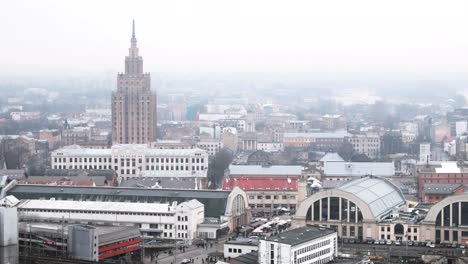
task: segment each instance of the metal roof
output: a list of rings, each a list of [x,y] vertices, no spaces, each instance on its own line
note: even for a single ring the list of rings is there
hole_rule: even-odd
[[[232,175],[282,175],[280,176],[292,175],[297,176],[302,174],[302,166],[271,166],[249,165],[229,165],[229,174]]]
[[[190,200],[195,199],[201,202],[205,207],[205,216],[210,217],[218,217],[225,214],[228,198],[232,191],[202,190],[170,189],[153,189],[131,188],[109,187],[86,187],[64,186],[30,185],[22,185],[18,184],[6,193],[9,195],[13,195],[19,199],[47,199],[54,198],[58,200],[66,200],[71,199],[77,201],[103,201],[126,202],[171,203],[175,201],[179,203]]]
[[[54,200],[24,200],[16,207],[23,209],[32,209],[55,210],[89,211],[121,212],[140,213],[171,213],[169,204],[147,203],[131,203],[121,202],[87,201]]]
[[[349,162],[329,161],[324,164],[324,174],[327,176],[364,176],[368,175],[385,176],[394,176],[395,170],[393,162]]]
[[[263,240],[270,241],[274,241],[279,243],[286,244],[293,246],[301,244],[315,239],[335,233],[336,235],[336,231],[334,229],[315,226],[308,226],[310,225],[298,228],[283,232],[273,236],[271,236]]]
[[[399,188],[388,180],[378,177],[372,176],[369,176],[358,179],[352,180],[341,186],[337,189],[350,193],[368,205],[375,218],[379,218],[393,209],[406,203],[405,197]]]
[[[307,132],[297,133],[284,133],[283,137],[286,138],[342,138],[347,137],[351,135],[346,131],[337,131],[333,132],[313,132],[305,133]]]
[[[425,184],[424,187],[424,193],[427,194],[452,194],[454,190],[464,185],[462,184]]]
[[[157,147],[153,148],[143,144],[117,144],[119,145],[114,145],[110,148],[106,149],[95,149],[87,148],[76,145],[72,145],[61,148],[54,151],[53,152],[54,157],[58,153],[60,153],[63,155],[67,155],[86,156],[90,155],[95,156],[110,156],[116,153],[128,152],[131,153],[141,152],[146,155],[155,156],[183,156],[194,155],[197,153],[206,153],[206,151],[199,148],[181,149],[161,149]]]
[[[344,160],[338,153],[334,152],[332,153],[328,153],[321,158],[320,161],[323,162],[338,161],[343,162]]]

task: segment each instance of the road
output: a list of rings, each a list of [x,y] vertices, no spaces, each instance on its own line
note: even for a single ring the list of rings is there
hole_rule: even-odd
[[[439,247],[435,248],[424,247],[414,246],[408,246],[403,245],[399,246],[393,245],[355,244],[340,244],[338,245],[340,252],[352,254],[358,252],[365,255],[383,255],[387,256],[389,253],[393,256],[402,256],[417,257],[423,255],[434,255],[455,256],[453,257],[462,256],[465,254],[465,250],[458,248],[443,248]]]
[[[223,244],[213,244],[213,247],[208,246],[208,248],[206,249],[199,247],[195,246],[191,246],[185,249],[185,252],[181,252],[178,248],[176,254],[176,258],[172,255],[165,253],[160,253],[158,258],[151,262],[151,258],[145,258],[144,264],[156,263],[161,264],[179,264],[184,259],[191,259],[189,258],[195,259],[193,263],[198,264],[203,264],[202,258],[206,258],[208,253],[219,251],[217,252],[223,252]],[[206,264],[206,260],[204,263]]]

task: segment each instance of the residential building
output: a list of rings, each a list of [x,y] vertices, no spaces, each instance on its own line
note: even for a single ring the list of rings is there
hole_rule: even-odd
[[[223,142],[222,140],[214,139],[203,139],[195,144],[199,148],[207,151],[209,156],[213,156],[220,151],[223,147]]]
[[[112,91],[112,101],[111,105],[112,111],[112,140],[113,144],[146,144],[155,141],[157,136],[156,130],[157,126],[156,119],[157,118],[156,111],[157,106],[156,93],[151,90],[151,84],[150,73],[143,73],[143,59],[138,53],[137,40],[135,34],[135,24],[133,21],[133,28],[131,41],[131,45],[129,49],[129,54],[125,59],[125,69],[124,73],[119,73],[117,79],[117,91]]]
[[[333,132],[324,132],[284,133],[283,138],[284,148],[311,148],[315,150],[330,151],[336,151],[339,147],[344,141],[345,137],[349,137],[351,135],[346,131],[337,131]]]
[[[347,142],[349,142],[353,147],[355,152],[362,154],[364,154],[371,159],[375,159],[379,157],[380,153],[381,142],[380,141],[380,136],[376,134],[355,134],[351,136],[346,138]]]
[[[460,183],[456,184],[440,184],[436,183],[432,184],[427,183],[424,185],[421,201],[424,203],[435,203],[439,202],[449,196],[457,194],[461,194],[468,190],[466,185]]]
[[[305,263],[309,264],[314,263],[326,263],[330,262],[338,256],[338,251],[337,232],[333,229],[314,226],[305,226],[291,230],[260,240],[258,252],[258,263],[263,264],[296,263]]]

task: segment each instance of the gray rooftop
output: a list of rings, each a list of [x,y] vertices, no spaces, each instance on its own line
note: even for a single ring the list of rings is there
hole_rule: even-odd
[[[369,176],[358,179],[352,180],[341,186],[338,189],[352,194],[367,204],[375,218],[379,218],[389,212],[389,211],[406,203],[405,197],[399,188],[388,180],[378,177],[372,176]]]
[[[196,189],[196,182],[199,182],[201,180],[195,178],[187,177],[143,177],[141,178],[131,178],[122,180],[120,184],[121,187],[127,187],[150,188],[155,188],[176,189]]]
[[[427,194],[440,194],[449,195],[453,193],[453,191],[457,189],[458,188],[463,186],[463,184],[425,184],[424,187],[424,193]]]
[[[326,154],[319,160],[322,162],[338,161],[343,162],[344,160],[338,153],[334,152],[331,152]]]
[[[258,252],[256,251],[252,251],[252,252],[245,254],[239,256],[235,258],[233,258],[231,263],[235,263],[240,264],[240,263],[245,264],[257,264],[258,262]]]
[[[195,199],[205,205],[205,217],[217,217],[224,215],[230,191],[202,190],[166,189],[125,188],[119,187],[86,187],[64,186],[38,185],[24,185],[18,184],[6,193],[12,195],[19,199],[49,199],[54,198],[58,200],[66,200],[70,199],[78,201],[108,201],[162,203],[171,203],[175,201],[179,203]]]
[[[386,176],[394,176],[395,170],[393,162],[347,162],[331,161],[325,163],[324,168],[324,174],[327,176],[363,176],[367,175]]]
[[[302,171],[302,166],[271,166],[249,165],[229,165],[229,174],[232,175],[279,175],[283,176],[290,175],[297,176],[301,175]]]
[[[283,232],[277,235],[271,236],[264,240],[270,241],[274,241],[285,244],[288,244],[292,246],[298,245],[330,234],[336,233],[337,232],[333,229],[322,227],[308,225],[303,227],[302,227]]]
[[[305,133],[307,132],[301,133],[284,133],[284,138],[294,138],[298,137],[307,138],[343,138],[351,135],[346,131],[336,131],[334,132],[313,132]]]

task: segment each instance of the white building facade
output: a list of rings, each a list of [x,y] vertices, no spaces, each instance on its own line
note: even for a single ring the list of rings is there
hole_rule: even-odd
[[[209,156],[213,156],[220,151],[223,147],[223,141],[214,139],[215,140],[203,140],[197,143],[197,147],[199,148],[207,151]]]
[[[62,148],[52,152],[51,157],[51,167],[54,169],[77,169],[114,170],[118,176],[127,178],[143,176],[146,177],[191,177],[206,178],[208,166],[208,155],[207,151],[197,148],[189,149],[166,149],[152,148],[142,144],[122,144],[113,146],[109,149],[92,149],[80,147],[75,145]]]
[[[150,236],[165,239],[192,240],[197,236],[197,225],[203,222],[204,218],[204,205],[196,200],[192,200],[178,204],[137,203],[123,202],[81,201],[55,200],[22,200],[17,206],[19,219],[24,220],[33,219],[36,221],[46,221],[85,224],[107,224],[127,226],[133,226],[138,225],[144,236]]]
[[[281,263],[306,264],[318,264],[327,263],[331,261],[336,257],[338,252],[337,245],[337,232],[331,229],[314,226],[306,226],[285,232],[279,234],[260,241],[258,252],[259,256],[258,263],[263,264],[277,264]]]
[[[375,134],[376,135],[372,135],[370,134],[368,135],[354,135],[350,137],[346,138],[348,142],[353,145],[354,150],[359,153],[364,154],[368,157],[372,159],[374,159],[378,158],[380,154],[381,146],[380,136]]]

